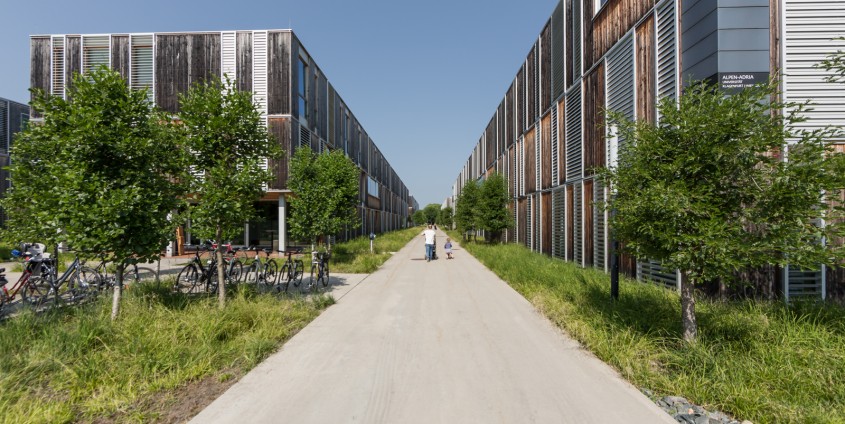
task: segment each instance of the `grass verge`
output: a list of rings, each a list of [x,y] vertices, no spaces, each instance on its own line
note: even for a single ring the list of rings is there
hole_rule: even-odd
[[[701,300],[696,305],[699,328],[699,342],[693,346],[682,341],[679,298],[675,292],[630,280],[620,283],[620,300],[610,302],[608,275],[597,270],[579,268],[573,264],[531,252],[518,244],[490,245],[466,243],[462,246],[535,305],[542,313],[635,385],[648,388],[660,395],[681,395],[710,410],[720,410],[757,423],[845,423],[845,309],[833,305],[801,303],[789,305],[779,302],[743,301],[730,303]]]
[[[405,229],[398,230],[378,235],[374,242],[374,253],[370,253],[369,237],[359,237],[346,242],[336,244],[332,248],[331,271],[341,273],[372,273],[388,259],[392,253],[398,251],[422,231],[422,227],[413,227]]]
[[[216,298],[191,298],[151,285],[138,286],[126,292],[120,317],[114,324],[109,320],[110,300],[104,297],[90,304],[37,315],[27,312],[0,324],[0,421],[46,423],[83,421],[146,422],[157,420],[179,397],[173,396],[161,403],[162,394],[173,394],[190,383],[214,376],[222,381],[233,376],[228,370],[249,370],[273,352],[332,303],[331,297],[319,297],[312,301],[301,298],[280,298],[270,295],[257,295],[246,290],[231,296],[225,310],[217,310]]]

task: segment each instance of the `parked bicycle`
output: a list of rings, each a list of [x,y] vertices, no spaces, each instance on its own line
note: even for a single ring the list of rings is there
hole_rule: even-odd
[[[298,255],[302,253],[302,248],[295,248],[289,247],[286,251],[279,252],[286,256],[286,260],[282,265],[280,269],[279,276],[280,284],[284,284],[284,291],[288,292],[291,283],[298,287],[301,283],[304,272],[304,264],[301,258],[292,259],[292,255],[296,254]]]
[[[246,281],[255,282],[258,289],[265,289],[274,286],[277,282],[279,274],[277,262],[270,258],[270,249],[265,248],[260,250],[254,246],[249,249],[256,252],[255,258],[246,271]],[[259,254],[262,250],[266,256],[266,260],[262,261]]]
[[[109,290],[115,287],[117,283],[116,267],[104,253],[97,256],[100,261],[98,265],[92,269],[97,272],[98,277],[96,286],[98,290]],[[135,259],[130,258],[124,262],[123,282],[124,286],[128,283],[136,283],[145,280],[156,278],[156,273],[153,269],[145,267],[139,267]]]
[[[49,254],[44,253],[44,245],[39,243],[27,244],[22,245],[22,252],[16,249],[12,251],[13,256],[18,257],[22,257],[24,268],[22,275],[10,288],[7,288],[8,281],[5,274],[5,268],[0,268],[0,317],[3,317],[11,311],[15,305],[21,302],[26,305],[33,305],[37,303],[39,299],[39,294],[35,288],[37,281],[32,281],[39,278],[43,275],[52,274],[52,269],[49,263]],[[20,298],[16,297],[20,294]]]
[[[218,284],[218,277],[216,261],[213,257],[208,259],[204,262],[202,259],[202,252],[209,250],[209,247],[200,245],[195,252],[195,257],[184,267],[180,271],[174,286],[174,290],[183,293],[196,293],[202,291],[209,292],[216,292]]]
[[[98,292],[98,286],[100,278],[98,274],[94,269],[84,266],[76,254],[74,260],[59,277],[54,271],[57,266],[57,258],[49,258],[44,261],[52,267],[48,272],[41,271],[41,275],[29,280],[29,290],[25,292],[30,298],[30,304],[36,307],[53,305],[57,306],[63,303],[73,303],[81,301],[91,296],[96,296]]]
[[[312,251],[312,263],[310,271],[310,280],[308,285],[302,285],[302,290],[304,293],[313,289],[318,291],[325,290],[330,284],[329,264],[330,254],[329,252],[324,252]]]

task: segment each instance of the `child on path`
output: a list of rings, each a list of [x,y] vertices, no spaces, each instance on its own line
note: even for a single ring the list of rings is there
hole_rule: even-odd
[[[450,238],[446,238],[446,242],[444,245],[444,249],[447,255],[447,259],[452,259],[452,244]]]

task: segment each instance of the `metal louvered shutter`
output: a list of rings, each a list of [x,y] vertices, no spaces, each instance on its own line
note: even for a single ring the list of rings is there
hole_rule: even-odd
[[[225,82],[227,76],[232,85],[236,84],[237,76],[236,32],[221,32],[221,77]]]
[[[650,260],[639,260],[637,263],[637,279],[640,281],[654,283],[670,289],[678,289],[678,278],[677,271],[668,268],[661,265],[660,261]]]
[[[526,200],[526,232],[527,230],[526,239],[526,244],[528,248],[534,251],[534,234],[533,227],[534,223],[533,214],[533,196],[529,196]]]
[[[155,103],[154,68],[154,36],[151,34],[144,34],[140,35],[132,35],[130,38],[131,51],[130,58],[131,63],[130,68],[130,87],[136,90],[147,89],[148,99],[151,103]]]
[[[671,98],[676,98],[678,89],[677,78],[677,45],[677,29],[676,0],[667,0],[657,7],[656,11],[657,13],[657,64],[656,68],[657,76],[657,94],[658,98],[668,97]]]
[[[83,36],[82,43],[82,53],[83,73],[89,73],[101,66],[110,67],[110,61],[111,57],[110,50],[110,36],[106,35],[102,36]]]
[[[574,85],[578,83],[578,79],[581,75],[582,60],[581,53],[582,48],[581,21],[581,0],[573,0],[572,16],[570,18],[569,23],[572,29],[573,56],[571,60],[573,64],[573,76],[572,80]]]
[[[65,36],[53,36],[52,40],[51,71],[52,69],[51,86],[51,95],[65,98]]]
[[[634,96],[635,91],[634,54],[633,37],[629,34],[613,47],[607,55],[607,78],[607,108],[611,111],[620,113],[629,119],[633,120],[635,116]],[[625,142],[620,138],[619,142],[620,146]]]
[[[268,73],[267,69],[268,55],[268,31],[253,31],[253,62],[252,66],[253,90],[253,99],[260,114],[261,123],[265,126],[267,125],[267,119],[268,105],[267,101],[268,91]],[[269,168],[266,157],[261,164],[261,168],[265,170]]]
[[[556,104],[551,107],[551,165],[550,163],[551,169],[552,187],[558,186],[559,179],[558,160],[559,147],[558,132],[558,108]]]
[[[10,115],[10,107],[9,103],[4,101],[0,101],[0,150],[3,153],[8,153],[11,134],[10,133],[9,119]]]
[[[552,83],[551,92],[553,101],[557,100],[564,92],[565,88],[564,67],[565,62],[564,31],[564,16],[563,2],[559,2],[552,15],[551,22],[551,31]]]
[[[582,176],[582,115],[581,88],[580,82],[566,95],[566,107],[565,111],[566,119],[566,180],[572,180],[580,179]]]
[[[311,141],[311,134],[308,128],[304,126],[300,126],[300,130],[299,147],[310,147]]]
[[[595,267],[607,270],[606,261],[606,242],[607,238],[606,227],[606,215],[603,205],[605,201],[605,189],[601,179],[595,179],[593,186],[593,195],[594,203],[591,207],[593,215],[593,239],[594,243],[593,254],[593,262]]]
[[[582,194],[583,187],[582,183],[580,182],[573,185],[573,203],[572,207],[573,215],[573,222],[574,260],[579,266],[583,266],[584,262],[583,247],[583,192]]]
[[[797,267],[787,266],[787,271],[785,274],[787,279],[786,284],[787,286],[784,292],[787,302],[793,298],[810,298],[823,299],[826,297],[824,280],[825,276],[825,270],[803,270]]]
[[[566,223],[565,219],[566,203],[566,192],[565,187],[552,191],[552,256],[562,259],[566,259],[566,232],[565,227]]]

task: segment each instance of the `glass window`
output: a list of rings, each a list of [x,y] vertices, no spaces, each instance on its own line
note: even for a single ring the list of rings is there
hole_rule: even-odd
[[[307,110],[308,106],[307,102],[308,84],[308,77],[307,79],[308,67],[300,57],[298,64],[298,97],[299,117],[300,121],[305,121],[308,115]]]

